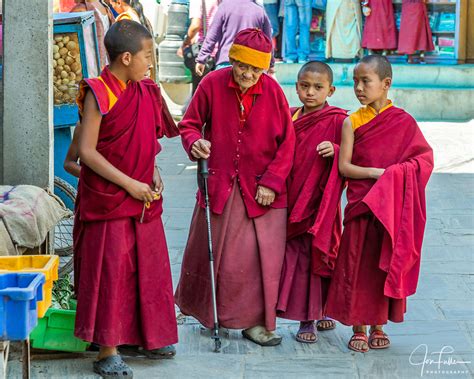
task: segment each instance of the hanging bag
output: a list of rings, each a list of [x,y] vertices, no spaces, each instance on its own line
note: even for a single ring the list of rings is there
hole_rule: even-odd
[[[187,47],[183,51],[184,65],[193,72],[194,72],[197,58],[202,47],[202,42],[199,41]],[[207,34],[207,11],[206,7],[205,0],[202,0],[202,27],[204,39]],[[215,66],[215,61],[213,57],[209,57],[205,64],[205,73],[213,70]]]

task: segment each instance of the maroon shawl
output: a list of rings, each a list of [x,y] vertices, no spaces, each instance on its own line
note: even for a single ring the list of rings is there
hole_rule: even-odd
[[[337,161],[343,121],[348,116],[346,111],[336,107],[326,105],[323,109],[304,115],[293,122],[296,135],[296,144],[294,164],[288,180],[288,199],[289,203],[288,238],[289,239],[308,232],[314,235],[312,246],[312,264],[314,273],[325,276],[329,276],[334,266],[341,233],[341,222],[340,195],[342,191],[343,181],[339,175]],[[322,141],[329,141],[333,143],[336,153],[334,158],[322,158],[315,149]]]
[[[141,182],[152,184],[155,157],[161,149],[157,139],[164,136],[171,137],[179,135],[178,131],[161,96],[160,90],[152,80],[146,79],[139,82],[130,82],[113,107],[109,111],[107,90],[104,84],[98,79],[87,79],[83,86],[87,85],[93,92],[98,102],[100,111],[103,115],[99,135],[97,150],[113,165],[125,174]],[[85,165],[83,165],[79,185],[79,192],[81,197],[80,216],[81,220],[86,221],[107,220],[125,217],[140,217],[144,203],[133,198],[122,188],[101,177]],[[116,88],[117,80],[106,67],[100,76],[112,90]],[[161,202],[155,201],[146,213],[149,218],[157,213],[161,213]]]
[[[401,299],[415,293],[419,274],[421,249],[426,221],[425,189],[433,168],[433,152],[421,132],[416,122],[410,115],[400,108],[391,107],[355,131],[355,139],[352,163],[359,166],[385,168],[385,173],[377,180],[349,180],[347,194],[348,204],[345,210],[344,224],[348,223],[356,217],[370,212],[382,223],[386,231],[382,248],[379,267],[387,273],[384,291],[386,296]]]

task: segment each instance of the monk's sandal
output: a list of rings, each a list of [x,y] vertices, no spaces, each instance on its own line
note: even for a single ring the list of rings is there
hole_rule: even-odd
[[[122,345],[118,348],[120,353],[126,356],[145,356],[150,359],[172,359],[176,354],[176,350],[174,346],[170,345],[160,348],[151,350],[147,350],[135,345]]]
[[[280,344],[283,338],[274,332],[270,332],[266,330],[263,326],[257,326],[243,330],[242,331],[243,337],[261,346],[276,346]]]
[[[110,379],[126,378],[128,379],[133,378],[133,372],[131,368],[125,363],[120,355],[113,355],[94,362],[93,367],[94,372],[99,375],[103,378]]]

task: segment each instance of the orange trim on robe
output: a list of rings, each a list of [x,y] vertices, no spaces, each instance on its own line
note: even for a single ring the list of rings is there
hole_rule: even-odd
[[[99,79],[105,85],[108,95],[109,103],[109,107],[108,111],[110,111],[118,100],[118,97],[107,84],[102,77],[99,76],[97,79]],[[126,83],[125,83],[119,79],[115,77],[115,79],[117,79],[117,83],[122,93],[126,88]]]
[[[360,108],[355,112],[349,115],[350,121],[351,119],[352,128],[354,131],[363,125],[367,124],[369,122],[373,119],[379,114],[383,112],[393,106],[392,100],[388,100],[389,104],[382,108],[378,113],[375,109],[368,105]]]
[[[126,13],[123,13],[118,16],[117,15],[116,22],[123,20],[132,20],[132,17]]]
[[[129,20],[141,23],[140,19],[137,13],[133,10],[130,10],[129,8],[129,10],[118,15],[116,19],[116,22],[123,20]]]
[[[292,121],[296,121],[300,116],[302,112],[303,107],[301,107],[297,109],[295,113],[294,113],[292,117]]]
[[[76,101],[79,110],[79,114],[81,118],[83,113],[85,96],[88,89],[92,90],[97,101],[101,114],[104,115],[108,113],[113,107],[122,93],[127,88],[127,84],[110,73],[107,66],[98,78],[86,79],[80,82],[79,89]],[[102,76],[105,72],[115,81],[113,88],[108,85]],[[98,87],[94,82],[100,82],[101,90],[100,92],[97,91]],[[105,93],[108,95],[105,97]]]

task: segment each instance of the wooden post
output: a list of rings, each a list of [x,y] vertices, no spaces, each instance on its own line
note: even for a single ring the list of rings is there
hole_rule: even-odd
[[[7,376],[6,374],[7,370],[7,366],[9,354],[9,346],[10,342],[8,341],[0,341],[0,372],[4,375],[1,377],[6,378]]]
[[[474,0],[468,0],[467,20],[468,20],[467,24],[467,28],[466,59],[466,63],[474,63]]]
[[[457,17],[459,17],[458,23],[458,27],[457,55],[458,63],[465,63],[466,59],[467,51],[467,38],[468,16],[468,0],[458,0],[457,5]]]
[[[25,379],[30,379],[30,347],[29,338],[25,339],[27,340],[22,341],[22,378]]]

